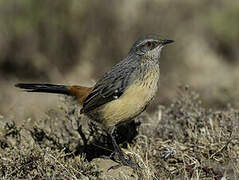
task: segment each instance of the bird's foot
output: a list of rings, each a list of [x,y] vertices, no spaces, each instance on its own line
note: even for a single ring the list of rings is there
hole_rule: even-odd
[[[110,159],[115,162],[119,164],[112,166],[108,169],[108,171],[112,169],[116,169],[122,166],[126,166],[130,167],[135,170],[140,169],[140,166],[133,160],[132,159],[130,156],[124,155],[122,151],[120,152],[114,152],[110,154],[112,155],[108,156],[101,156],[101,158],[108,159]]]

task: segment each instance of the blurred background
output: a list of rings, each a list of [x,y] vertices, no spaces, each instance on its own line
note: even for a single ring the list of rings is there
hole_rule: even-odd
[[[59,101],[59,97],[54,95],[30,94],[22,93],[13,86],[18,82],[41,82],[46,83],[91,85],[115,64],[125,57],[135,40],[142,35],[154,33],[176,41],[163,50],[161,58],[161,81],[158,95],[153,104],[148,111],[153,111],[160,104],[167,106],[178,93],[178,86],[187,84],[200,94],[204,106],[211,108],[223,108],[230,104],[235,107],[239,107],[239,1],[231,0],[219,0],[215,1],[207,0],[194,1],[190,0],[127,0],[117,1],[59,0],[55,1],[45,0],[38,1],[30,0],[0,0],[0,83],[1,87],[0,100],[0,114],[5,115],[24,116],[35,115],[50,107],[56,107]]]

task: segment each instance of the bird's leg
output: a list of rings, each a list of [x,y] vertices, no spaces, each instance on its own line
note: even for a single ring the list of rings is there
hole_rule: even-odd
[[[114,151],[113,153],[118,156],[116,156],[116,158],[115,160],[115,156],[113,156],[114,158],[113,160],[118,162],[121,164],[114,166],[111,167],[107,170],[114,169],[115,169],[123,165],[126,166],[128,166],[134,169],[138,169],[139,167],[137,163],[133,161],[128,157],[129,158],[126,158],[123,152],[117,143],[115,139],[113,134],[115,129],[114,125],[113,127],[110,127],[108,132],[111,138],[115,153]]]
[[[114,149],[114,153],[116,153],[117,154],[119,159],[125,158],[124,157],[124,155],[121,149],[117,143],[113,134],[115,129],[115,126],[111,127],[109,129],[109,135],[112,141],[112,142]]]

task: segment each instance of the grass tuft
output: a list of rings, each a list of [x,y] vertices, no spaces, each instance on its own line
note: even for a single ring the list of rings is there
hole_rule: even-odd
[[[239,179],[239,110],[233,108],[229,106],[223,110],[208,109],[204,108],[200,99],[199,95],[186,86],[179,88],[178,97],[167,107],[160,106],[156,112],[152,114],[145,114],[137,118],[137,122],[118,128],[116,135],[126,154],[132,158],[140,165],[141,169],[132,171],[128,176],[122,169],[114,170],[118,175],[112,176],[116,179],[146,179],[150,180],[159,179],[222,179],[223,177],[227,179]],[[102,128],[93,123],[89,123],[84,117],[78,116],[78,106],[71,101],[73,100],[66,99],[61,107],[57,110],[49,110],[46,114],[46,118],[34,120],[30,118],[21,121],[17,119],[14,120],[22,123],[17,124],[2,117],[0,132],[0,178],[6,179],[106,179],[110,177],[107,171],[101,171],[105,167],[100,167],[97,161],[90,161],[104,155],[109,155],[113,150],[110,140]],[[124,138],[123,134],[127,133],[127,131],[131,132],[131,139]]]

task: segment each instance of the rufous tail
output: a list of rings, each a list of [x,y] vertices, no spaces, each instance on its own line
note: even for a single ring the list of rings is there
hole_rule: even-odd
[[[86,87],[82,86],[69,86],[61,85],[47,84],[43,84],[25,83],[19,83],[15,85],[17,87],[23,89],[28,92],[34,92],[47,93],[62,94],[71,96],[75,96],[80,104],[82,104],[88,95],[89,95],[93,88]]]

